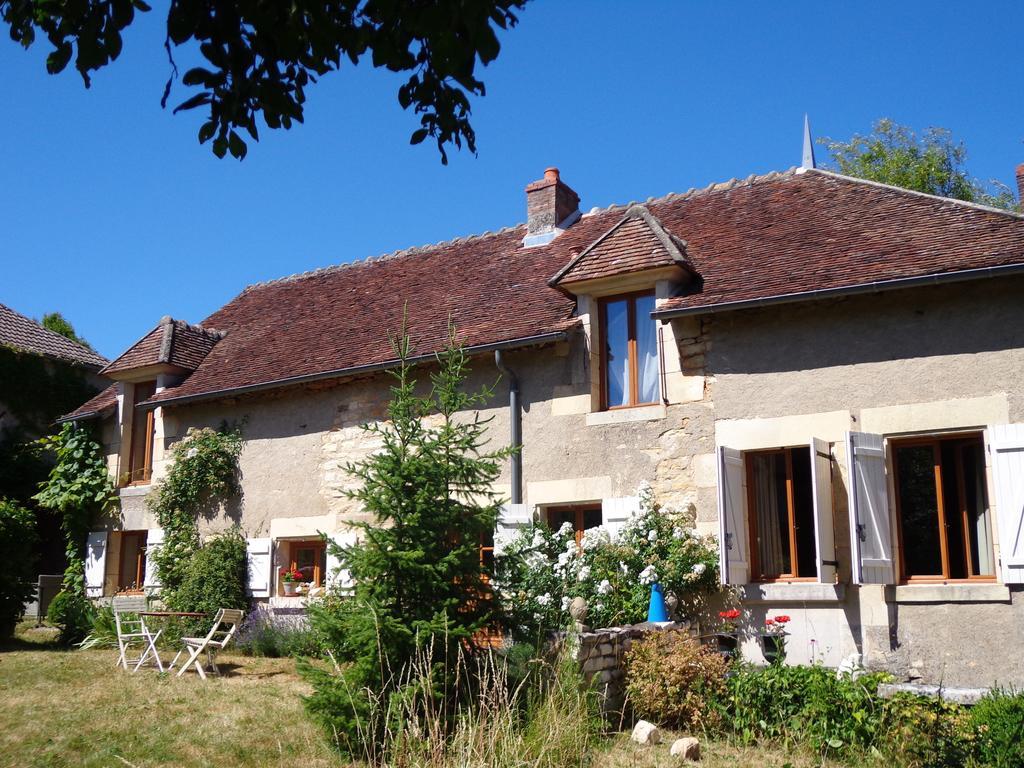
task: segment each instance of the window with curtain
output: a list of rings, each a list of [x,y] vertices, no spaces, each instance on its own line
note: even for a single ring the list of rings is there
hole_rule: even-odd
[[[900,550],[901,575],[904,581],[928,580],[993,579],[995,574],[991,521],[986,489],[983,435],[975,433],[892,441],[892,450]]]
[[[813,487],[811,467],[811,453],[808,446],[774,450],[747,452],[746,457],[749,522],[751,540],[754,544],[752,556],[752,573],[756,581],[813,579],[817,577],[817,548],[815,537]]]
[[[604,299],[600,302],[601,332],[603,340],[601,368],[604,409],[654,403],[658,401],[660,390],[657,333],[656,322],[649,316],[656,306],[653,292]]]

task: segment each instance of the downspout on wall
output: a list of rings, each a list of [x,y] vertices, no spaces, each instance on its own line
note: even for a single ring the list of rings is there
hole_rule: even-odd
[[[494,354],[496,366],[503,376],[507,378],[509,383],[510,439],[511,444],[516,450],[511,457],[511,504],[522,504],[522,415],[520,397],[519,381],[515,373],[505,365],[501,350],[497,349]]]

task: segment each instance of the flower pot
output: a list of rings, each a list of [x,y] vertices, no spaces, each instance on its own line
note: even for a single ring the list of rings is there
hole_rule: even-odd
[[[285,596],[295,596],[297,593],[298,584],[294,582],[285,581],[283,584],[284,592]]]
[[[738,633],[733,632],[731,633],[725,632],[715,634],[718,652],[722,654],[735,655],[737,651],[739,639]]]
[[[762,650],[765,660],[771,663],[780,663],[785,660],[786,652],[785,646],[787,637],[783,634],[762,634],[761,637]]]

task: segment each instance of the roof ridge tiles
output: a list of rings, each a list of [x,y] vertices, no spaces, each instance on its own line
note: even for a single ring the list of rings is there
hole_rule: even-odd
[[[495,230],[461,236],[437,242],[404,248],[343,263],[330,265],[253,283],[245,287],[239,295],[243,295],[253,290],[323,275],[388,260],[425,253],[435,250],[510,233],[522,227],[523,222]],[[692,187],[684,192],[670,192],[660,196],[649,197],[642,205],[655,205],[675,200],[686,199],[700,194],[725,191],[741,184],[752,185],[757,183],[795,175],[798,169],[794,166],[783,171],[772,171],[762,175],[753,174],[742,180],[733,178],[726,182],[712,183],[703,188]],[[596,206],[584,215],[588,216],[620,210],[624,211],[640,203],[635,200],[625,204],[616,203],[600,208]]]
[[[821,168],[797,169],[797,173],[815,173],[848,182],[864,185],[932,200],[973,208],[987,212],[1006,215],[1016,219],[1024,220],[1024,212],[1019,213],[1014,211],[965,200],[926,193],[872,180],[847,175]]]

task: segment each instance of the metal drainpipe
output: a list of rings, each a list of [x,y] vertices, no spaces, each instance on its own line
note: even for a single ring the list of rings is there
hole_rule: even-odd
[[[519,381],[514,372],[506,366],[503,360],[502,352],[499,348],[495,353],[495,363],[497,368],[509,382],[510,435],[512,445],[518,449],[511,457],[511,503],[516,504],[522,503],[522,458],[521,411]]]

